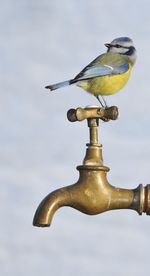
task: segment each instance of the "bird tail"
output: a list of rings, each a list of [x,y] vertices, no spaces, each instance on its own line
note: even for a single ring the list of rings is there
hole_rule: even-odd
[[[52,91],[60,88],[63,87],[73,84],[72,80],[67,80],[69,81],[65,81],[50,85],[44,87],[47,89],[50,89]]]

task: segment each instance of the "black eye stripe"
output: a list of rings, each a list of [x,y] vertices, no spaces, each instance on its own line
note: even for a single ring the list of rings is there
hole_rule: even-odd
[[[116,45],[112,45],[112,47],[119,48],[131,49],[129,48],[133,46],[126,47],[128,46],[122,46],[118,44],[114,44]]]
[[[114,46],[117,48],[122,48],[122,46],[117,44]]]

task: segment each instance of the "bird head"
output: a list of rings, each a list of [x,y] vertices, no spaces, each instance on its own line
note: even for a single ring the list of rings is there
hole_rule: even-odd
[[[121,37],[114,39],[111,43],[107,43],[104,45],[108,48],[107,52],[116,53],[123,55],[129,56],[128,57],[131,61],[134,64],[136,60],[136,50],[133,44],[133,42],[130,38],[126,37]]]

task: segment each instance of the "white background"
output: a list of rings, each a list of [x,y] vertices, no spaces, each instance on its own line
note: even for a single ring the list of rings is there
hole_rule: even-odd
[[[53,275],[71,276],[78,275],[86,276],[91,275],[119,276],[134,275],[139,276],[148,275],[150,270],[149,257],[150,229],[150,218],[144,214],[140,217],[135,211],[125,210],[113,211],[90,217],[68,207],[58,210],[53,219],[52,226],[45,229],[32,226],[33,215],[40,201],[50,192],[60,187],[76,182],[78,175],[75,167],[83,162],[85,151],[85,145],[88,140],[88,130],[85,122],[72,124],[67,121],[66,114],[68,109],[98,103],[94,97],[86,93],[81,89],[74,86],[66,88],[54,93],[50,93],[44,89],[45,85],[73,77],[94,58],[106,50],[103,44],[121,36],[130,36],[133,40],[138,52],[138,59],[133,70],[131,78],[126,87],[118,95],[107,97],[108,105],[118,105],[120,112],[120,117],[118,121],[100,124],[100,141],[103,145],[103,153],[105,164],[111,168],[108,178],[111,184],[119,187],[134,188],[141,183],[145,185],[150,182],[150,173],[149,169],[150,159],[150,92],[149,85],[150,73],[149,69],[150,59],[149,49],[150,45],[150,2],[145,0],[141,1],[121,0],[112,1],[104,0],[79,0],[53,0],[33,1],[5,0],[0,3],[0,78],[1,82],[0,105],[0,240],[0,270],[2,276]]]

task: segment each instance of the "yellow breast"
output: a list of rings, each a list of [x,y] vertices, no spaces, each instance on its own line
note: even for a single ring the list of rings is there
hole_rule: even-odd
[[[132,67],[130,64],[129,70],[126,72],[122,74],[116,75],[110,75],[101,77],[97,77],[92,79],[87,80],[77,84],[77,85],[81,87],[88,92],[92,94],[99,95],[111,95],[116,93],[124,87],[128,80],[129,79]]]

